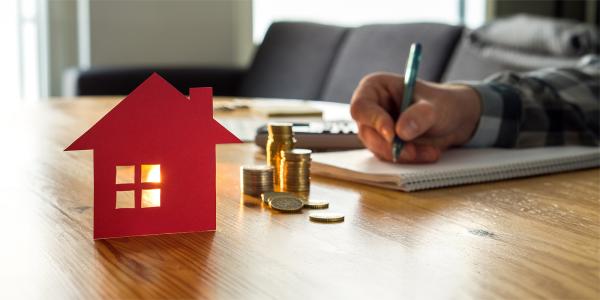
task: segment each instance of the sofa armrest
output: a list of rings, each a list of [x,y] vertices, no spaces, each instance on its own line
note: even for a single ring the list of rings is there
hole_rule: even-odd
[[[172,84],[181,92],[187,95],[191,87],[212,87],[214,96],[237,96],[240,83],[246,71],[245,69],[227,68],[183,67],[105,67],[104,68],[78,69],[68,70],[64,77],[63,95],[72,96],[113,95],[127,95],[154,72],[160,75]]]

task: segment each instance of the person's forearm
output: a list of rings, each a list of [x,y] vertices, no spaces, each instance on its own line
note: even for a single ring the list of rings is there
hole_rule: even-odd
[[[599,106],[598,83],[600,79],[598,73],[598,62],[594,65],[588,65],[575,69],[547,69],[520,75],[509,72],[500,73],[479,84],[469,84],[481,95],[482,115],[477,129],[467,146],[526,147],[575,144],[599,145]]]

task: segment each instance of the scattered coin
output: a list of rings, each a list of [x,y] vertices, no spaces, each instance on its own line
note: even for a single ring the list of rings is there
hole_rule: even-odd
[[[269,204],[270,199],[274,197],[285,196],[295,196],[291,193],[283,192],[264,192],[261,194],[261,198],[262,200],[265,204]]]
[[[306,202],[304,202],[304,208],[315,209],[325,209],[329,207],[329,202],[316,200],[310,200]]]
[[[327,212],[314,212],[309,215],[309,218],[311,221],[323,223],[328,223],[343,222],[344,220],[344,216],[343,214]]]
[[[283,212],[295,212],[301,210],[304,204],[299,198],[292,196],[279,196],[277,197],[272,197],[269,202],[270,207],[275,210]]]

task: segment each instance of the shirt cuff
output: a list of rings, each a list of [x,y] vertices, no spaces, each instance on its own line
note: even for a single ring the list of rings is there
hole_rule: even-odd
[[[481,116],[475,132],[470,140],[463,146],[470,147],[491,147],[496,145],[502,124],[502,118],[504,109],[502,96],[488,84],[482,83],[462,83],[472,88],[480,95],[481,105]]]

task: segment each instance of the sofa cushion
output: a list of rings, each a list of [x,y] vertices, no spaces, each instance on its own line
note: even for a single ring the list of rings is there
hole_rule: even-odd
[[[474,44],[469,36],[470,32],[466,29],[464,36],[459,43],[446,69],[442,78],[442,82],[455,81],[475,81],[482,80],[492,74],[503,71],[522,72],[551,67],[573,67],[577,65],[580,57],[563,57],[549,56],[503,48],[495,46],[483,46]]]
[[[348,28],[301,22],[277,22],[270,26],[261,45],[256,54],[252,64],[243,81],[240,90],[240,96],[249,97],[263,97],[309,99],[318,99],[325,79],[344,36]]]
[[[442,24],[428,23],[413,23],[409,24],[369,25],[354,29],[348,34],[336,59],[320,98],[328,101],[349,102],[353,92],[361,78],[371,72],[382,71],[404,73],[405,66],[411,43],[420,42],[423,47],[422,57],[418,77],[426,80],[439,81],[456,45],[462,31],[462,27]]]

